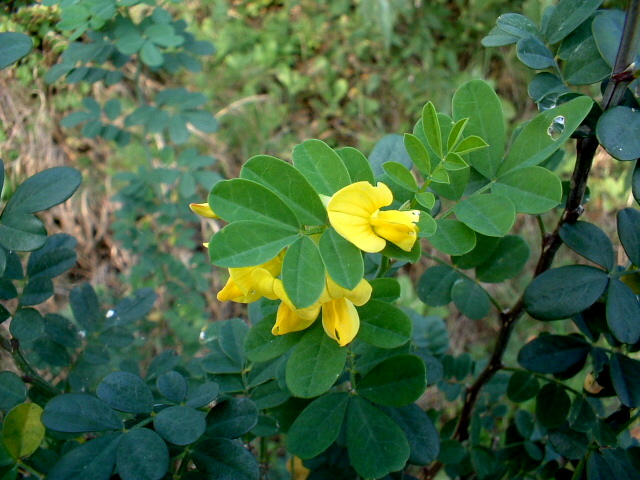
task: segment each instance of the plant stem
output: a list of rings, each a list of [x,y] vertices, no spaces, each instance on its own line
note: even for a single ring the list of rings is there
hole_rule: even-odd
[[[23,354],[18,340],[14,338],[8,340],[4,338],[0,338],[0,346],[11,355],[15,364],[22,373],[22,379],[24,382],[32,384],[34,388],[38,390],[48,399],[55,397],[60,393],[53,385],[40,376],[40,375]]]

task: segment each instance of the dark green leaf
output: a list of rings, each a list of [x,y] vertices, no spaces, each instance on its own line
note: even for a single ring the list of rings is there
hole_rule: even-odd
[[[160,393],[169,400],[176,403],[182,403],[186,396],[188,391],[188,386],[185,378],[179,373],[175,371],[169,371],[159,376],[156,380],[156,385]]]
[[[615,106],[606,111],[598,120],[596,131],[597,137],[600,143],[607,151],[610,155],[619,160],[630,161],[640,157],[640,136],[636,135],[640,127],[640,112],[634,109],[624,106]]]
[[[297,231],[289,228],[279,227],[261,222],[247,220],[234,222],[226,226],[212,237],[209,243],[209,256],[212,263],[222,267],[235,268],[260,265],[276,257],[282,249],[294,242],[298,237]]]
[[[362,279],[364,274],[364,263],[361,251],[351,243],[338,234],[333,228],[328,228],[321,236],[319,242],[319,247],[320,253],[328,274],[337,284],[349,290],[354,289]]]
[[[614,263],[614,257],[613,246],[607,235],[597,226],[588,222],[583,221],[579,221],[574,223],[564,223],[560,230],[560,237],[567,246],[579,254],[599,265],[609,271],[613,269]]]
[[[349,403],[347,411],[347,442],[350,461],[360,476],[367,478],[381,478],[391,472],[399,471],[403,468],[410,455],[410,448],[406,438],[400,427],[384,413],[359,396],[353,396]]]
[[[536,377],[526,372],[516,371],[510,376],[507,388],[507,395],[509,399],[517,403],[524,402],[536,396],[540,389],[539,383]]]
[[[618,211],[617,216],[617,229],[620,241],[630,261],[635,265],[640,266],[640,211],[633,208],[626,208]]]
[[[307,179],[317,192],[324,195],[330,196],[342,188],[350,184],[350,176],[348,171],[339,155],[325,143],[320,140],[311,139],[295,146],[293,150],[293,164]]]
[[[8,411],[15,406],[23,402],[26,398],[27,392],[26,387],[22,379],[12,372],[8,371],[0,371],[0,410]]]
[[[97,480],[110,480],[116,461],[116,452],[122,433],[115,433],[99,437],[77,446],[63,455],[47,474],[47,479],[54,480],[84,480],[88,479]]]
[[[386,409],[386,413],[399,425],[407,439],[410,447],[410,455],[407,463],[415,465],[426,465],[432,462],[439,456],[440,444],[438,432],[427,414],[417,404],[413,404],[402,407]]]
[[[492,192],[505,196],[514,204],[516,212],[532,214],[541,214],[555,207],[560,203],[562,196],[562,184],[557,175],[543,167],[533,166],[516,170],[501,176],[492,187]]]
[[[365,156],[358,150],[352,147],[344,147],[335,150],[342,160],[349,173],[352,184],[361,181],[367,181],[373,185],[375,182],[374,176],[369,162]]]
[[[167,446],[157,433],[150,429],[140,428],[123,433],[117,448],[116,466],[119,476],[124,480],[158,480],[162,478],[169,468],[169,454]]]
[[[222,350],[233,362],[242,367],[244,366],[246,359],[246,353],[244,345],[246,336],[249,329],[246,323],[241,318],[235,318],[221,322],[219,343]]]
[[[436,220],[437,228],[436,233],[429,238],[430,243],[438,250],[446,254],[459,256],[469,252],[474,248],[476,241],[476,236],[473,230],[460,221],[446,218]]]
[[[357,338],[370,344],[382,348],[394,348],[402,345],[409,341],[411,336],[412,328],[411,322],[409,318],[404,312],[393,305],[379,300],[371,300],[364,305],[357,308],[361,323]]]
[[[344,367],[347,356],[347,349],[342,347],[332,338],[328,337],[317,321],[313,328],[308,329],[294,350],[287,363],[286,370],[286,382],[288,387],[294,395],[305,398],[315,397],[327,391],[337,379]]]
[[[305,308],[311,306],[318,300],[326,285],[325,268],[324,262],[317,245],[310,237],[302,235],[288,247],[284,256],[281,275],[284,288],[287,295],[296,308]]]
[[[286,162],[271,156],[259,155],[249,159],[242,169],[240,174],[242,178],[256,182],[264,186],[277,195],[291,207],[301,224],[307,224],[312,225],[325,223],[327,218],[326,210],[317,194],[307,179],[295,168]]]
[[[418,188],[416,181],[409,169],[400,163],[396,162],[385,162],[383,165],[383,169],[391,180],[403,188],[412,192],[416,192]]]
[[[456,281],[453,286],[451,292],[451,296],[454,303],[461,313],[472,319],[477,320],[483,318],[489,314],[491,307],[491,303],[489,297],[483,288],[472,280],[462,278]]]
[[[521,38],[530,37],[528,36],[540,38],[541,34],[536,24],[528,18],[526,16],[514,13],[507,13],[499,16],[496,22],[498,28],[507,33]]]
[[[606,289],[609,282],[609,277],[605,272],[595,267],[583,265],[570,265],[549,270],[536,277],[526,289],[524,296],[525,307],[530,315],[541,320],[551,320],[567,318],[583,311],[599,299]]]
[[[640,405],[640,385],[637,381],[638,375],[640,375],[640,361],[628,357],[619,353],[614,353],[611,357],[610,361],[611,373],[611,377],[615,390],[623,405],[634,408]]]
[[[548,43],[552,45],[562,40],[574,30],[594,12],[595,12],[602,2],[602,0],[561,0],[553,11],[546,27],[547,37]]]
[[[569,416],[569,423],[572,429],[581,432],[588,432],[593,428],[596,423],[596,415],[594,410],[587,398],[578,395],[574,400],[572,404]]]
[[[457,267],[463,269],[467,269],[476,267],[482,264],[490,258],[501,242],[501,239],[497,237],[492,237],[479,234],[476,234],[476,244],[472,251],[466,254],[459,256],[453,256],[451,259],[453,264]]]
[[[457,218],[473,230],[484,235],[491,236],[503,236],[509,231],[515,222],[516,210],[509,198],[498,194],[483,194],[469,197],[455,205],[454,210]]]
[[[549,433],[549,440],[551,444],[558,453],[564,457],[571,460],[581,460],[587,453],[589,445],[589,440],[586,434],[570,429],[566,426],[561,426],[561,427],[550,432]]]
[[[0,300],[9,300],[17,298],[18,294],[17,290],[14,284],[9,280],[5,278],[0,278]],[[3,305],[3,307],[6,312],[6,308]],[[7,318],[11,316],[10,312]]]
[[[280,387],[278,380],[271,380],[254,388],[251,394],[251,398],[259,409],[262,410],[273,408],[283,404],[292,396],[287,391]]]
[[[401,292],[401,288],[399,282],[393,278],[376,278],[369,282],[372,288],[372,292],[371,299],[376,299],[384,302],[391,303],[400,298]]]
[[[591,349],[590,344],[581,337],[576,335],[565,336],[561,335],[541,335],[528,343],[521,349],[518,355],[518,362],[525,368],[540,373],[560,373],[568,370],[575,366],[584,362],[588,355]]]
[[[390,134],[385,136],[377,142],[369,156],[369,161],[374,174],[377,178],[383,175],[384,171],[382,165],[389,161],[394,161],[400,163],[409,169],[412,165],[412,161],[404,145],[402,136],[395,134]]]
[[[337,439],[342,426],[350,396],[345,392],[337,392],[324,395],[311,402],[296,419],[290,428],[287,437],[287,447],[290,452],[303,459],[315,457],[327,449]]]
[[[25,308],[19,310],[14,316],[11,322],[9,329],[12,336],[23,342],[30,342],[35,340],[43,334],[44,330],[44,321],[42,316],[36,309],[30,308]]]
[[[256,221],[276,225],[281,228],[286,228],[295,230],[299,228],[300,224],[296,215],[283,199],[264,186],[259,183],[241,178],[217,182],[213,187],[208,198],[209,203],[217,214],[227,222],[234,222],[242,220]]]
[[[63,273],[74,266],[77,258],[74,249],[77,244],[75,238],[65,234],[56,234],[47,238],[47,241],[42,248],[31,253],[27,266],[27,276],[31,278],[41,277],[46,277],[53,278]]]
[[[276,358],[285,353],[298,343],[304,332],[294,332],[284,335],[274,335],[270,332],[275,322],[275,313],[266,317],[253,326],[247,335],[245,343],[247,357],[254,362],[265,362]]]
[[[0,245],[8,250],[23,251],[32,251],[42,247],[46,243],[47,233],[43,223],[33,215],[20,213],[7,213],[6,208],[0,220]]]
[[[211,403],[218,397],[219,387],[217,383],[211,382],[206,382],[198,386],[190,392],[187,398],[186,405],[195,408],[201,408]]]
[[[611,68],[614,66],[620,43],[624,26],[625,16],[623,11],[610,9],[612,10],[604,10],[598,13],[594,18],[591,27],[591,29],[599,51],[603,58]]]
[[[493,27],[490,31],[488,35],[482,38],[481,43],[484,47],[497,47],[509,45],[516,43],[520,37],[510,34],[497,27]]]
[[[631,289],[625,284],[616,278],[612,278],[609,283],[606,298],[606,313],[607,323],[611,331],[616,338],[623,343],[634,344],[640,339],[640,304],[637,297]]]
[[[154,401],[153,396],[151,391],[144,381],[137,375],[123,371],[117,371],[109,374],[99,384],[96,391],[97,396],[115,410],[133,413],[150,413],[153,409]]]
[[[587,85],[600,82],[606,78],[611,74],[611,68],[602,57],[599,52],[594,37],[589,36],[574,49],[565,63],[564,74],[565,80],[568,84],[577,85]]]
[[[502,238],[493,252],[488,259],[476,267],[476,278],[482,282],[493,283],[498,283],[514,277],[520,273],[529,258],[530,252],[528,245],[522,237],[513,235],[509,235]]]
[[[3,216],[18,213],[34,213],[50,208],[66,201],[78,188],[82,179],[80,174],[76,169],[69,167],[55,167],[40,172],[28,178],[18,187],[7,203]]]
[[[371,369],[356,385],[356,390],[361,396],[381,405],[395,407],[407,405],[417,400],[426,388],[426,371],[424,363],[420,358],[414,355],[398,355],[384,360]]]
[[[90,284],[86,283],[75,287],[71,290],[69,298],[72,311],[78,324],[89,332],[95,331],[101,318],[97,295]]]
[[[260,472],[258,464],[253,455],[238,442],[222,438],[216,438],[203,441],[198,443],[192,454],[193,459],[200,472],[206,472],[208,480],[225,480],[229,479],[238,480],[258,480],[260,476]]]
[[[107,312],[106,317],[108,326],[118,326],[131,324],[147,315],[152,308],[157,298],[157,294],[150,288],[143,288],[138,290],[131,296],[123,299],[112,309]]]
[[[545,44],[540,40],[534,37],[525,37],[518,40],[516,53],[519,60],[528,67],[537,70],[544,69],[553,66],[555,62],[553,54]]]
[[[33,45],[31,39],[23,33],[11,32],[2,32],[0,35],[0,69],[3,69],[19,60],[30,52]]]
[[[55,397],[49,401],[45,407],[42,420],[47,428],[62,432],[75,433],[96,432],[112,430],[119,430],[123,428],[123,421],[112,409],[107,403],[94,396],[83,393],[69,393]]]
[[[20,296],[20,304],[24,306],[33,306],[44,302],[54,295],[54,288],[52,280],[46,277],[37,277],[28,280],[28,281]]]
[[[451,290],[455,282],[463,277],[452,268],[446,265],[438,265],[433,267],[428,268],[419,279],[417,287],[417,294],[421,301],[431,306],[438,306],[445,305],[451,302]]]
[[[553,383],[548,383],[542,387],[536,398],[536,416],[541,425],[547,428],[556,428],[565,422],[571,405],[571,401],[568,395],[562,387]]]
[[[206,428],[205,414],[206,413],[187,406],[171,406],[160,411],[154,418],[153,424],[156,432],[167,441],[175,445],[188,445],[197,441],[200,436],[204,433]]]
[[[207,436],[214,437],[237,438],[249,431],[256,425],[258,418],[258,410],[254,402],[247,398],[230,398],[215,405],[208,413],[206,419],[207,426],[206,431]]]

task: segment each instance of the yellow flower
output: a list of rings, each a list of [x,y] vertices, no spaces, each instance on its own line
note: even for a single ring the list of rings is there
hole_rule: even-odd
[[[278,298],[260,285],[254,281],[254,272],[258,271],[262,271],[273,277],[279,275],[281,270],[282,264],[283,252],[273,259],[263,264],[257,266],[237,268],[228,268],[230,277],[223,289],[217,295],[218,300],[223,301],[232,301],[240,303],[250,303],[257,300],[263,296],[274,300]]]
[[[362,181],[344,187],[333,195],[327,206],[329,220],[334,229],[343,237],[365,252],[375,253],[384,249],[387,241],[395,244],[405,251],[410,251],[418,238],[417,234],[418,228],[416,224],[419,220],[419,210],[402,211],[398,210],[389,210],[381,211],[380,208],[391,204],[393,200],[392,192],[384,183],[378,183],[375,187],[366,181]]]
[[[197,214],[203,217],[208,218],[218,219],[220,217],[213,212],[208,203],[201,203],[199,204],[195,203],[191,203],[189,206],[192,211]]]
[[[312,325],[322,311],[322,324],[327,335],[338,342],[340,346],[345,346],[354,339],[359,329],[360,322],[358,313],[355,307],[365,304],[370,298],[372,289],[369,283],[364,279],[351,291],[336,284],[331,278],[327,276],[324,290],[317,302],[307,308],[297,309],[292,303],[285,292],[281,280],[275,278],[263,269],[257,270],[253,275],[254,283],[260,286],[265,296],[269,298],[275,296],[281,300],[276,317],[276,321],[272,329],[273,335],[280,335],[305,329]]]

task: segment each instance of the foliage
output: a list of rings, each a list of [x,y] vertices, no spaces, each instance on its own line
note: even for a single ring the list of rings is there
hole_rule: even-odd
[[[640,2],[632,1],[627,12],[599,9],[601,1],[562,1],[545,11],[540,26],[521,14],[503,14],[483,42],[487,46],[515,45],[518,59],[537,72],[527,89],[540,111],[507,139],[502,103],[488,82],[474,79],[458,87],[445,114],[428,101],[410,134],[384,136],[368,157],[354,148],[333,148],[317,139],[294,146],[291,163],[266,155],[253,156],[243,165],[238,178],[216,181],[198,211],[222,224],[207,243],[210,261],[229,270],[229,279],[217,298],[250,304],[248,319],[233,318],[210,324],[201,334],[202,355],[157,354],[142,373],[136,353],[142,321],[157,300],[153,289],[142,288],[105,311],[88,283],[74,288],[69,296],[73,317],[37,310],[53,293],[53,280],[73,266],[75,239],[65,234],[48,236],[36,214],[67,200],[79,186],[81,176],[69,166],[46,170],[25,180],[9,198],[0,217],[0,265],[4,322],[10,318],[9,337],[0,339],[20,374],[0,372],[2,423],[0,474],[11,479],[26,471],[37,477],[150,479],[173,478],[284,478],[270,449],[282,434],[288,454],[303,460],[311,478],[434,478],[444,471],[450,478],[577,479],[635,478],[639,475],[638,442],[630,430],[637,420],[640,329],[639,281],[640,215],[636,207],[621,208],[616,214],[617,240],[625,255],[614,256],[614,242],[598,225],[579,219],[595,150],[600,145],[623,163],[640,157],[635,134],[638,113],[633,62],[638,52]],[[178,47],[177,28],[162,12],[145,18],[136,33],[124,3],[80,1],[64,3],[62,24],[76,35],[86,34],[96,43],[119,37],[104,55],[134,55],[139,68],[158,68],[163,49]],[[85,100],[86,111],[67,118],[101,134],[128,142],[127,128],[138,125],[179,145],[184,138],[184,122],[197,126],[202,97],[175,89],[158,93],[154,103],[136,107],[120,127],[102,121],[122,116],[116,103]],[[396,274],[424,258],[430,265],[415,282],[418,298],[429,307],[453,304],[460,313],[474,320],[495,319],[499,325],[493,352],[485,358],[451,354],[444,320],[398,305],[402,289]],[[492,285],[510,283],[525,273],[534,245],[514,227],[532,215],[540,227],[541,248],[525,286],[507,306],[493,296]],[[515,327],[525,313],[552,331],[533,335],[518,349],[516,366],[505,357]],[[111,73],[99,67],[76,67],[72,55],[87,46],[82,44],[64,58],[60,73],[106,77]],[[424,411],[419,405],[423,393],[438,390],[457,410]],[[567,143],[575,139],[577,155],[571,180],[564,183],[558,175]],[[2,49],[0,56],[8,64],[26,53],[24,37],[12,37],[19,49]],[[562,243],[581,259],[581,263],[552,266]],[[602,102],[570,88],[602,82]],[[640,204],[640,167],[634,165],[630,192]],[[162,181],[148,174],[142,179],[154,188]],[[160,203],[158,212],[169,217],[174,210]],[[142,190],[132,176],[130,196]]]

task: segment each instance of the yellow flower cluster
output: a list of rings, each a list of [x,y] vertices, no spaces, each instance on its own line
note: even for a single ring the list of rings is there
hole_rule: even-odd
[[[327,335],[338,342],[340,346],[345,346],[354,339],[359,329],[360,321],[356,306],[364,305],[370,298],[372,291],[370,284],[363,278],[353,290],[344,289],[326,274],[324,289],[316,302],[309,307],[298,308],[292,303],[284,289],[283,282],[279,278],[284,251],[275,258],[258,266],[239,268],[229,268],[229,280],[216,297],[221,301],[233,301],[247,304],[263,297],[281,301],[272,331],[275,336],[306,329],[322,314],[322,324]],[[338,191],[328,201],[327,208],[330,224],[339,234],[363,251],[373,253],[383,250],[388,241],[409,252],[417,240],[419,212],[415,210],[408,211],[390,210],[381,211],[380,208],[390,205],[393,200],[392,192],[383,182],[375,186],[363,181],[352,184]],[[189,205],[193,211],[207,218],[218,218],[207,203]]]

